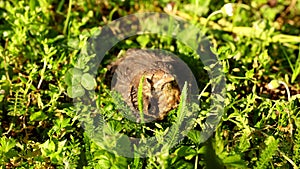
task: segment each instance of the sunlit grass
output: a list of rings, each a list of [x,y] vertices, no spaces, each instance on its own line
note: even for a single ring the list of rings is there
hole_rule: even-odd
[[[300,75],[300,29],[296,19],[300,11],[298,3],[288,12],[284,11],[289,5],[288,1],[279,1],[273,6],[263,1],[255,0],[248,4],[239,2],[228,4],[222,1],[206,1],[196,0],[180,3],[163,1],[147,2],[138,4],[133,1],[81,1],[77,0],[63,1],[32,0],[26,1],[0,1],[0,146],[0,168],[152,168],[207,168],[211,167],[244,168],[278,168],[283,166],[297,168],[300,164]],[[143,123],[139,124],[125,118],[116,103],[120,98],[112,98],[108,91],[110,87],[106,82],[107,65],[123,50],[141,47],[165,49],[179,56],[190,66],[198,81],[200,88],[199,98],[200,102],[199,116],[194,117],[195,124],[187,137],[174,146],[166,145],[162,151],[147,158],[126,158],[104,149],[93,141],[85,131],[89,130],[96,131],[93,125],[99,123],[99,118],[106,120],[107,124],[106,132],[127,134],[131,137],[147,137],[154,136],[161,144],[164,140],[164,136],[173,124],[180,126],[179,122],[183,121],[184,115],[177,117],[176,111],[170,112],[165,120],[148,124]],[[225,112],[212,137],[205,143],[199,143],[205,120],[205,115],[209,115],[212,88],[199,58],[184,44],[175,40],[157,35],[139,35],[126,39],[115,46],[105,57],[95,79],[91,74],[88,62],[93,62],[93,56],[88,56],[82,60],[77,60],[86,41],[94,32],[110,21],[129,14],[145,11],[164,12],[194,24],[206,35],[212,44],[211,50],[218,56],[226,78]],[[80,110],[93,113],[78,114],[72,100],[94,92],[94,98],[82,100],[85,104],[97,100],[97,107],[100,111],[85,109],[86,107],[79,105]],[[139,86],[138,98],[140,112],[142,112],[142,93]],[[273,81],[278,82],[275,87],[268,87]],[[85,123],[81,123],[81,118],[86,119]],[[112,141],[105,144],[116,144]],[[172,140],[178,137],[174,134]],[[143,113],[140,118],[143,122]],[[179,112],[184,107],[179,107]]]

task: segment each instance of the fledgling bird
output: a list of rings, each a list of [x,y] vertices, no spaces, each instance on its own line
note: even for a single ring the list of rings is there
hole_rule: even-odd
[[[143,105],[143,110],[146,120],[162,120],[169,111],[177,107],[180,99],[180,90],[177,84],[175,79],[172,75],[167,73],[162,70],[158,69],[159,70],[152,70],[143,73],[134,78],[130,85],[131,85],[130,96],[130,100],[133,107],[138,111],[138,102],[137,93],[140,80],[144,75],[143,87],[142,91]]]
[[[131,109],[136,118],[136,121],[141,121],[140,113],[138,107],[138,90],[141,78],[145,79],[142,83],[142,96],[144,120],[146,122],[150,122],[156,120],[162,120],[170,110],[177,108],[180,100],[180,88],[182,88],[185,81],[188,81],[191,72],[186,73],[186,66],[180,59],[165,52],[158,50],[129,49],[122,58],[111,64],[110,69],[113,74],[111,88],[121,94],[124,100]]]

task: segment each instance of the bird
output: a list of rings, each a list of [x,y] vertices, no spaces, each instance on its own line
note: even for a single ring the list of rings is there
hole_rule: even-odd
[[[139,82],[143,76],[144,81],[142,83],[143,88],[142,90],[143,110],[144,114],[147,120],[162,120],[170,110],[177,108],[178,104],[180,100],[180,90],[177,84],[175,79],[172,75],[167,73],[160,69],[156,70],[152,70],[144,72],[133,79],[132,83],[130,85],[130,99],[131,103],[135,110],[139,110],[138,107],[138,98],[137,94],[138,92]]]
[[[190,80],[191,73],[184,62],[179,58],[166,51],[149,49],[128,49],[123,56],[108,66],[109,71],[112,75],[111,84],[111,89],[116,91],[121,94],[125,102],[131,109],[136,119],[136,122],[141,122],[141,117],[138,100],[138,94],[140,83],[142,84],[142,96],[143,110],[142,110],[144,122],[161,121],[167,116],[170,111],[177,108],[180,101],[181,89],[186,81]]]

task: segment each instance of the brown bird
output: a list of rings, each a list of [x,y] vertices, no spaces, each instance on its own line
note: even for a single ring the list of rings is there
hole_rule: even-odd
[[[192,73],[186,71],[187,66],[178,58],[166,52],[159,50],[151,50],[129,49],[122,58],[119,59],[110,65],[110,70],[113,74],[111,86],[112,89],[120,93],[126,102],[132,110],[137,122],[141,121],[138,105],[138,90],[141,78],[145,79],[142,83],[142,96],[144,120],[146,122],[150,122],[156,120],[163,120],[167,113],[178,106],[180,99],[180,88],[182,88],[185,81],[187,81]],[[181,76],[180,73],[184,73]]]
[[[139,83],[143,75],[144,77],[142,94],[143,102],[143,110],[145,117],[147,121],[156,119],[161,121],[167,113],[171,110],[177,107],[180,99],[180,90],[177,84],[175,79],[172,75],[167,73],[162,70],[158,69],[159,70],[150,70],[149,72],[145,72],[140,75],[136,76],[131,83],[130,98],[131,103],[135,110],[138,110],[138,101],[137,95]]]

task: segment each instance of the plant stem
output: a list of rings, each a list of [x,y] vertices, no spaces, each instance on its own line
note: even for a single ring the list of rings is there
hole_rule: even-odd
[[[201,92],[198,97],[198,99],[199,101],[201,97],[205,91],[211,83],[211,82],[212,81],[208,82]]]
[[[67,30],[70,18],[71,11],[72,5],[72,0],[70,0],[69,3],[67,17],[64,25],[63,34],[65,35]]]
[[[284,85],[285,88],[287,92],[288,100],[289,102],[290,100],[290,91],[286,83],[280,80],[278,80],[278,83]]]
[[[198,163],[198,155],[196,155],[195,164],[194,165],[194,169],[197,169]]]
[[[223,12],[221,11],[223,10],[219,10],[215,11],[208,16],[206,21],[204,27],[206,27],[208,23],[212,16],[216,15]]]
[[[280,150],[279,152],[284,158],[285,159],[292,165],[294,169],[298,169],[297,165],[287,156],[282,152]]]

